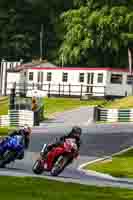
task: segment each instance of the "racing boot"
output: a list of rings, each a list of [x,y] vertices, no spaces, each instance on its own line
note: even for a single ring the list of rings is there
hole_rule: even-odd
[[[17,155],[17,159],[20,160],[22,160],[24,157],[24,151],[22,152],[21,153]]]

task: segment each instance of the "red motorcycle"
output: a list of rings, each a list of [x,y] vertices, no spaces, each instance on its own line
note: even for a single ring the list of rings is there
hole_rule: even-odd
[[[34,164],[32,169],[35,174],[41,174],[45,171],[46,171],[50,172],[52,176],[57,176],[63,171],[65,167],[69,164],[75,159],[77,158],[78,154],[78,148],[76,142],[75,144],[75,139],[66,139],[64,143],[61,145],[57,147],[55,147],[47,154],[46,158],[43,158],[41,155],[39,159],[38,158]],[[47,148],[47,145],[46,145],[42,148]]]

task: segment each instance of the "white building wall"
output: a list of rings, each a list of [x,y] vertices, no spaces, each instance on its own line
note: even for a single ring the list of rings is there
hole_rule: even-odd
[[[127,75],[131,75],[128,73],[127,72],[124,76],[124,89],[123,87],[124,91],[124,94],[127,93],[127,96],[133,95],[133,85],[127,84]]]
[[[108,76],[107,72],[109,71],[101,70],[98,70],[94,71],[94,81],[93,86],[94,84],[93,91],[94,96],[105,96],[105,93],[107,81],[107,74]],[[102,83],[98,83],[98,74],[103,74],[103,82]]]
[[[28,86],[27,88],[28,90],[27,95],[33,96],[35,94],[42,96],[46,96],[48,93],[49,83],[50,85],[50,89],[52,94],[58,94],[59,88],[59,83],[60,85],[60,94],[68,95],[80,95],[81,91],[81,85],[83,85],[82,90],[82,91],[84,95],[86,94],[91,95],[91,91],[93,96],[104,96],[108,95],[119,96],[124,96],[127,91],[127,95],[131,95],[133,87],[131,85],[127,85],[126,83],[127,79],[127,73],[125,72],[117,72],[105,70],[96,70],[98,69],[90,70],[92,69],[86,70],[87,69],[80,70],[76,69],[72,70],[62,69],[29,69],[27,70],[26,71],[26,76],[24,76],[24,71],[20,73],[8,73],[8,78],[7,76],[8,83],[9,85],[9,80],[18,84],[26,82]],[[123,80],[122,84],[114,84],[110,83],[111,75],[111,73],[116,74],[122,74],[123,76]],[[94,73],[93,82],[93,84],[87,84],[87,77],[88,73]],[[38,82],[38,72],[43,72],[43,83],[39,82],[39,88],[37,84]],[[68,79],[67,83],[62,81],[62,76],[63,72],[68,74]],[[51,72],[52,74],[52,81],[50,82],[47,81],[47,72]],[[102,83],[98,83],[98,74],[104,73],[103,74],[103,81]],[[84,73],[84,82],[79,82],[79,73]],[[29,72],[33,72],[33,80],[29,82]],[[92,85],[92,91],[88,90],[88,87],[91,88]],[[69,92],[71,87],[71,94]],[[34,87],[33,89],[33,85],[34,83]]]
[[[17,86],[17,89],[19,89],[19,88],[18,84],[19,86],[21,79],[21,73],[17,72],[8,72],[7,75],[7,87],[6,91],[7,95],[9,95],[11,91],[11,90],[14,86],[15,82]]]
[[[20,65],[22,61],[21,60],[17,62],[10,62],[3,60],[1,61],[0,72],[0,89],[1,95],[5,95],[6,94],[7,80],[7,70],[11,70],[15,68],[15,67]]]
[[[132,86],[127,84],[126,82],[127,80],[127,75],[130,73],[124,72],[114,72],[108,71],[106,91],[106,95],[119,96],[126,96],[126,92],[128,96],[131,95],[132,95]],[[123,78],[122,84],[115,84],[113,83],[112,85],[111,81],[110,83],[111,77],[112,72],[114,74],[122,74]]]
[[[27,73],[28,73],[28,77],[29,79],[29,73],[32,72],[34,73],[33,77],[33,81],[30,81],[28,80],[28,83],[33,84],[37,84],[38,78],[38,72],[43,72],[43,83],[44,85],[42,87],[43,90],[48,90],[48,84],[50,84],[50,88],[53,93],[58,93],[59,85],[60,83],[60,90],[61,94],[64,90],[64,94],[68,95],[69,93],[70,86],[68,85],[71,85],[71,91],[75,92],[74,93],[74,95],[79,95],[81,91],[81,85],[84,85],[82,89],[83,93],[87,93],[87,79],[88,73],[94,73],[93,84],[91,85],[96,87],[93,87],[93,92],[96,97],[96,95],[100,96],[104,96],[104,87],[106,84],[107,76],[106,78],[107,72],[104,70],[79,70],[73,69],[75,70],[57,69],[47,69],[41,70],[33,69],[29,69]],[[97,83],[98,73],[103,73],[103,82],[101,83]],[[68,73],[68,80],[67,82],[63,82],[62,79],[63,73]],[[79,75],[80,73],[84,73],[84,82],[79,82]],[[47,81],[47,73],[50,72],[52,73],[52,79],[49,83],[49,81]],[[40,82],[39,82],[40,84],[42,83]],[[31,89],[30,87],[29,89]],[[36,87],[35,89],[37,89]],[[98,93],[99,91],[99,95]]]

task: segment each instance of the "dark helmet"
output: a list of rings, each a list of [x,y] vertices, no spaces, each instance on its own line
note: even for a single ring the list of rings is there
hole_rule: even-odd
[[[24,135],[26,136],[30,136],[31,134],[31,129],[28,125],[24,125],[24,127],[20,130],[22,130]]]
[[[81,138],[80,137],[82,133],[82,129],[80,127],[76,126],[74,126],[71,131],[71,135],[77,138]]]

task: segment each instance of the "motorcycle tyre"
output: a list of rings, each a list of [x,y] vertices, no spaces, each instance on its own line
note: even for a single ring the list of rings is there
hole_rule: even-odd
[[[67,157],[63,156],[59,156],[55,162],[52,169],[50,173],[51,173],[52,176],[58,176],[64,169],[68,164],[69,163],[69,159]],[[60,168],[58,164],[59,161],[60,163],[63,159],[64,163],[62,167]]]
[[[36,174],[42,174],[44,170],[43,167],[42,167],[40,162],[42,161],[40,160],[36,160],[32,168],[32,171]]]

